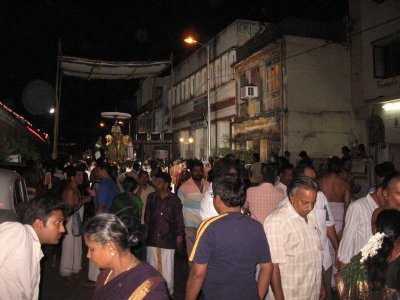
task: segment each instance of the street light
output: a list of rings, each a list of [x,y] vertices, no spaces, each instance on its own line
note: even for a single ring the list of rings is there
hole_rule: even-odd
[[[50,114],[54,114],[55,113],[55,109],[53,107],[51,108],[50,108],[49,112]]]
[[[207,160],[211,155],[211,120],[210,99],[210,48],[209,44],[206,45],[199,42],[197,40],[190,36],[188,36],[188,37],[184,39],[184,42],[190,45],[198,44],[204,47],[206,47],[207,55],[206,59],[207,83]]]

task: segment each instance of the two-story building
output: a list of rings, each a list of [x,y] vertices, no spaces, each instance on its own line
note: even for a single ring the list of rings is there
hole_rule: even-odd
[[[306,150],[312,158],[326,158],[331,155],[340,155],[342,145],[348,145],[353,138],[350,84],[350,63],[349,50],[346,42],[344,26],[336,24],[290,19],[286,19],[278,24],[266,24],[264,30],[237,49],[237,60],[233,66],[236,84],[237,106],[237,114],[234,122],[232,139],[237,149],[243,148],[252,149],[260,154],[262,162],[266,162],[272,154],[280,155],[288,149],[294,159],[301,150]]]

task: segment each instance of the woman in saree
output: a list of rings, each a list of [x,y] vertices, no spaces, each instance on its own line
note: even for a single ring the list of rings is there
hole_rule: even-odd
[[[376,232],[364,247],[359,254],[353,257],[349,264],[344,267],[337,275],[337,286],[340,299],[377,299],[382,300],[391,299],[400,299],[398,292],[398,279],[400,267],[400,211],[393,209],[383,209],[381,208],[376,211],[381,211],[378,215],[376,221]]]
[[[127,227],[124,224],[118,217],[112,214],[99,214],[88,221],[84,228],[84,237],[88,250],[87,257],[95,264],[102,269],[98,277],[93,298],[97,300],[122,299],[136,300],[143,299],[150,300],[155,299],[160,300],[169,299],[165,282],[161,275],[151,266],[137,259],[130,251],[130,247],[135,245],[138,241],[136,237],[129,235]]]

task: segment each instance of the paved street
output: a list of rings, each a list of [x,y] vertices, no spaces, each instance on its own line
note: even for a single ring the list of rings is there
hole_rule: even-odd
[[[58,266],[54,269],[51,265],[51,249],[47,247],[44,250],[45,256],[42,267],[41,295],[40,300],[54,300],[87,299],[91,299],[95,288],[89,285],[87,280],[88,268],[88,261],[86,257],[86,247],[84,247],[83,269],[80,273],[77,282],[71,284],[58,274]],[[187,256],[185,250],[175,256],[175,299],[184,299],[185,288],[188,271]]]

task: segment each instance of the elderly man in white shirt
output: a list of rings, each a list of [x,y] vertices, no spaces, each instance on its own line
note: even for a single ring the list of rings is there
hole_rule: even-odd
[[[289,187],[289,201],[280,207],[267,217],[264,227],[269,243],[272,261],[274,266],[272,284],[275,299],[293,299],[316,300],[325,295],[325,290],[321,284],[322,278],[322,253],[321,242],[319,237],[321,233],[319,229],[313,213],[310,213],[314,206],[316,200],[317,190],[317,183],[307,176],[302,176],[292,181]]]
[[[0,298],[10,300],[35,300],[39,298],[40,268],[40,261],[43,257],[43,253],[41,249],[41,244],[57,244],[61,236],[65,231],[64,224],[64,215],[65,205],[57,200],[45,198],[30,202],[25,214],[25,225],[17,222],[7,222],[0,224],[0,243],[1,247],[0,256]]]
[[[345,223],[345,227],[343,231],[343,235],[339,245],[338,255],[337,255],[340,262],[340,266],[343,267],[343,264],[348,264],[353,256],[359,253],[361,249],[368,241],[373,234],[371,226],[371,217],[376,208],[387,205],[386,204],[383,196],[382,187],[378,185],[373,193],[359,199],[350,204],[346,214]]]
[[[318,190],[315,204],[312,212],[316,221],[318,229],[320,233],[319,237],[320,237],[322,249],[323,267],[323,281],[326,293],[326,299],[328,300],[332,299],[331,286],[331,282],[333,270],[333,263],[329,248],[329,239],[337,252],[338,246],[338,238],[335,229],[335,221],[326,197],[323,192],[319,191]],[[299,164],[294,170],[293,174],[295,178],[302,176],[306,176],[314,180],[317,177],[315,171],[311,165]],[[285,203],[289,202],[289,198],[285,197],[279,204],[279,207],[283,206]]]

